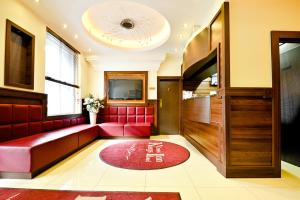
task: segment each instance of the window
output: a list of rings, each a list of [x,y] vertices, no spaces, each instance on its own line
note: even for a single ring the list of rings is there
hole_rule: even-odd
[[[77,83],[77,75],[78,55],[76,51],[66,45],[61,39],[57,37],[52,33],[48,31],[47,33],[46,46],[45,50],[46,54],[45,61],[45,75],[46,73],[45,82],[45,91],[48,95],[48,116],[61,115],[73,114],[78,113],[80,104],[77,100],[78,94],[79,93]]]

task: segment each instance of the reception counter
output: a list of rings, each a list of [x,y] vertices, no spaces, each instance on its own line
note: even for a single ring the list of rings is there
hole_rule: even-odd
[[[220,132],[222,117],[221,111],[222,107],[222,101],[216,96],[205,96],[201,97],[197,97],[189,99],[183,100],[182,126],[183,128],[182,132],[185,138],[186,138],[195,146],[212,162],[218,167],[221,160],[221,156],[220,152],[222,147],[219,142],[221,137]]]

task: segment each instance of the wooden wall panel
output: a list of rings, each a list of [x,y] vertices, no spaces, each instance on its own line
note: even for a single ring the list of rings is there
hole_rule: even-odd
[[[208,96],[206,97],[201,97],[185,100],[183,102],[183,114],[184,118],[189,120],[191,121],[195,121],[205,123],[210,123],[210,97]]]
[[[192,121],[185,119],[183,119],[183,133],[186,138],[192,143],[196,143],[196,147],[209,159],[215,164],[218,164],[220,156],[219,150],[218,133],[218,127],[213,125]]]
[[[210,114],[210,123],[213,124],[222,125],[222,99],[217,97],[218,96],[212,96],[210,99],[210,105],[211,109]]]

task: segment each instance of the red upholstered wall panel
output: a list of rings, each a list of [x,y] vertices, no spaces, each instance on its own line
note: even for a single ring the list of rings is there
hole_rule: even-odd
[[[0,104],[0,124],[10,124],[12,121],[12,105],[10,104]]]
[[[84,124],[85,122],[85,118],[83,117],[79,117],[81,118],[77,118],[77,124]]]
[[[54,125],[53,121],[45,121],[43,122],[42,123],[42,128],[43,132],[45,132],[50,131],[54,129]]]
[[[16,123],[23,123],[28,122],[28,105],[13,105],[13,122]]]
[[[12,137],[12,126],[10,125],[0,125],[0,142],[2,142],[10,140]]]
[[[154,123],[154,119],[153,115],[146,115],[146,117],[145,122],[153,124]]]
[[[77,125],[77,120],[78,119],[75,118],[71,119],[71,126]]]
[[[69,119],[65,119],[63,120],[64,126],[65,127],[69,127],[71,123],[71,120]]]
[[[100,109],[97,119],[98,119],[98,123],[109,122],[116,122],[125,124],[126,123],[145,123],[145,122],[153,124],[154,122],[154,107],[152,106],[145,107],[143,106],[137,106],[139,107],[133,106],[124,106],[116,107],[118,106],[114,106],[112,107],[107,107],[104,109]],[[118,114],[113,114],[116,113]]]
[[[143,115],[140,115],[136,116],[136,122],[139,123],[144,123],[145,121],[145,116]]]
[[[53,124],[54,129],[59,129],[64,127],[64,125],[63,120],[55,120],[54,119]]]
[[[28,136],[29,135],[28,132],[28,123],[23,123],[21,124],[16,124],[12,126],[12,139],[15,139]]]
[[[42,106],[38,105],[29,105],[29,121],[33,122],[38,121],[42,121]]]
[[[118,115],[110,115],[110,119],[109,122],[118,122]]]
[[[135,115],[136,113],[136,107],[127,107],[127,115]]]
[[[112,115],[117,115],[118,113],[118,107],[109,107],[109,114]]]
[[[145,113],[145,107],[136,107],[136,114],[139,115],[144,115]]]
[[[126,115],[127,113],[127,108],[125,107],[118,107],[118,115]]]
[[[123,124],[127,123],[127,116],[125,115],[119,115],[118,118],[118,123],[123,123]]]
[[[135,123],[136,121],[136,116],[134,115],[129,115],[127,118],[127,122],[130,123]]]
[[[146,111],[145,109],[146,113],[144,114],[149,115],[153,115],[154,113],[154,107],[146,107]]]
[[[40,122],[32,122],[30,123],[29,124],[29,135],[37,134],[42,132],[42,123]]]

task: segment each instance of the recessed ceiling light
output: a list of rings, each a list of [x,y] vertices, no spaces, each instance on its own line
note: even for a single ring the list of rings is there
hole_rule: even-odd
[[[88,50],[88,52],[91,52],[92,51],[90,47]]]
[[[189,25],[185,23],[184,26],[184,28],[187,28],[188,26]]]
[[[78,35],[76,33],[74,36],[75,39],[78,39]]]
[[[40,2],[38,1],[40,0],[35,0],[36,3]]]
[[[67,24],[63,24],[63,28],[66,29],[68,27]]]

